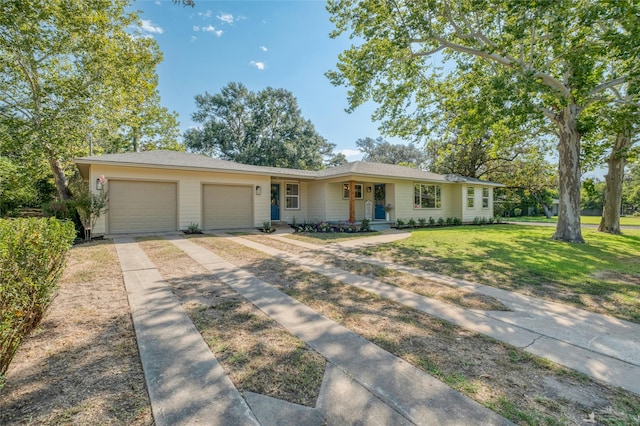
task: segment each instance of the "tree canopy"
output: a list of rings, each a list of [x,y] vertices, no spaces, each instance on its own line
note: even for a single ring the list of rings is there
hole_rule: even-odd
[[[344,156],[337,156],[332,152],[335,146],[318,134],[310,121],[303,118],[296,99],[291,92],[284,89],[267,88],[257,92],[250,91],[240,83],[230,83],[214,95],[207,93],[195,97],[197,110],[192,116],[193,120],[202,126],[190,129],[183,135],[188,150],[245,164],[301,169],[319,170],[329,163],[334,164],[344,160]]]
[[[356,144],[360,151],[364,153],[363,160],[364,161],[404,165],[419,168],[423,168],[427,158],[425,152],[411,143],[407,145],[399,144],[392,144],[380,137],[373,139],[369,137],[357,139]]]
[[[610,64],[627,60],[637,52],[639,4],[630,0],[617,1],[615,8],[599,2],[565,0],[552,2],[445,0],[429,1],[329,0],[328,9],[336,28],[332,36],[336,37],[345,32],[361,42],[340,54],[337,69],[326,74],[335,85],[349,85],[348,99],[350,108],[355,108],[371,98],[381,105],[373,117],[389,122],[405,114],[412,104],[428,98],[433,86],[447,80],[440,68],[443,60],[458,64],[479,61],[494,69],[506,87],[517,87],[519,107],[528,109],[527,115],[536,114],[548,118],[558,138],[559,177],[560,193],[559,218],[554,239],[573,242],[583,242],[580,227],[580,144],[582,135],[590,131],[590,122],[581,119],[584,109],[610,95],[611,91],[624,83],[637,80],[637,64],[624,69]],[[501,98],[506,108],[514,101],[510,98]]]
[[[114,135],[139,144],[150,131],[144,126],[151,126],[144,118],[153,115],[153,121],[166,121],[167,125],[162,132],[163,136],[175,134],[177,126],[174,115],[160,107],[156,89],[157,79],[155,68],[162,58],[155,41],[135,34],[132,29],[139,25],[138,16],[125,12],[129,0],[98,1],[92,0],[66,1],[62,0],[36,1],[7,0],[0,3],[0,151],[20,164],[29,164],[38,168],[45,162],[50,167],[60,199],[71,198],[67,177],[74,157],[89,154],[88,136],[93,134],[96,145],[104,152],[126,150],[124,143],[118,142],[115,147],[103,142],[99,135]]]

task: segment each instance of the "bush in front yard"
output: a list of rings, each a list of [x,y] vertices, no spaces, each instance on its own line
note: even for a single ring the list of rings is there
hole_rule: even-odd
[[[0,220],[0,388],[2,387],[3,377],[22,339],[38,325],[53,298],[55,289],[64,267],[66,254],[74,240],[76,234],[73,222],[62,222],[54,218],[44,219],[26,219]]]

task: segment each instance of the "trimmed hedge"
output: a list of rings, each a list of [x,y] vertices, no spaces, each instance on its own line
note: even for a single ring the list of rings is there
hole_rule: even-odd
[[[53,298],[55,289],[64,268],[66,255],[74,240],[76,233],[73,222],[62,222],[54,218],[44,219],[28,218],[30,219],[0,219],[0,388],[2,387],[3,377],[23,338],[38,325]]]

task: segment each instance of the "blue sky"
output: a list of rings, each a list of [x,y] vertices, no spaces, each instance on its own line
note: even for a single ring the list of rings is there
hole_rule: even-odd
[[[379,137],[378,125],[369,118],[375,107],[372,103],[359,108],[350,115],[343,110],[347,107],[347,88],[332,86],[323,73],[335,67],[339,53],[349,47],[351,42],[347,37],[332,40],[328,35],[333,28],[323,1],[226,1],[196,0],[196,8],[176,6],[169,0],[138,0],[133,2],[133,9],[140,12],[143,33],[154,38],[158,43],[165,59],[158,67],[160,93],[163,105],[178,112],[182,131],[194,125],[190,116],[195,110],[194,96],[205,92],[216,93],[229,82],[240,82],[255,92],[268,87],[288,89],[297,99],[303,116],[314,124],[317,131],[352,161],[360,158],[356,153],[355,141],[362,137]],[[390,142],[402,142],[388,137]]]

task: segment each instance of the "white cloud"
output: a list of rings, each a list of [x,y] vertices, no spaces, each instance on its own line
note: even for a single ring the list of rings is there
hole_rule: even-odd
[[[268,48],[264,46],[260,46],[260,50],[262,50],[264,52],[268,51]]]
[[[141,29],[146,32],[150,33],[154,33],[161,34],[164,32],[162,28],[158,26],[153,24],[150,20],[143,20],[145,19],[141,20]]]
[[[155,1],[155,4],[160,6],[163,4],[159,1]]]
[[[218,37],[220,37],[223,33],[223,31],[221,30],[216,29],[213,25],[203,26],[202,27],[193,25],[193,31],[196,32],[200,31],[213,33]]]
[[[363,152],[359,150],[349,149],[344,149],[338,152],[344,154],[347,159],[348,160],[352,161],[356,161],[361,160],[363,156]]]
[[[198,12],[198,16],[200,16],[204,18],[209,18],[213,15],[212,14],[211,10],[207,10],[204,12]]]
[[[249,64],[254,67],[260,70],[264,70],[266,68],[266,64],[263,62],[261,62],[251,61]]]
[[[233,23],[235,19],[233,15],[228,13],[222,13],[219,15],[217,15],[217,18],[222,21],[229,24],[233,24]]]
[[[192,36],[190,41],[193,43],[194,42],[198,39],[197,38],[196,36]]]

